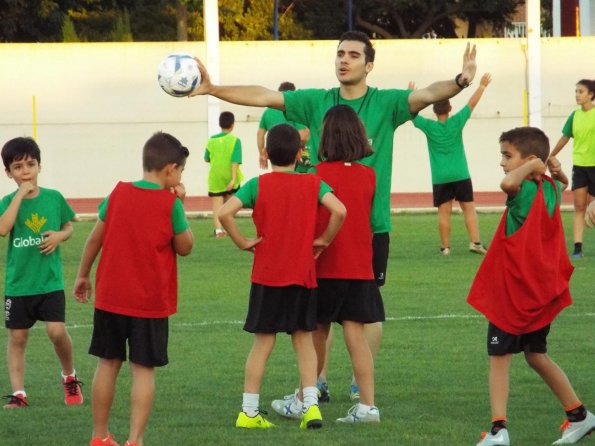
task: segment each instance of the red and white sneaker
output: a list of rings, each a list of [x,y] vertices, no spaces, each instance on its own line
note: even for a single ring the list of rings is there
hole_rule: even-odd
[[[125,444],[125,446],[141,446],[140,444],[136,443],[132,443],[128,441],[126,441]]]
[[[28,406],[27,400],[26,396],[25,396],[21,394],[16,394],[18,395],[12,394],[14,395],[8,395],[3,397],[4,399],[8,399],[9,401],[2,407],[6,409],[19,408],[23,408]]]
[[[81,387],[82,382],[78,380],[76,376],[67,376],[65,380],[62,381],[64,389],[65,397],[65,405],[79,405],[83,404],[83,397]]]
[[[108,434],[107,438],[101,439],[103,438],[97,437],[93,438],[90,443],[90,446],[119,446],[119,445],[115,440],[114,436],[112,434]]]

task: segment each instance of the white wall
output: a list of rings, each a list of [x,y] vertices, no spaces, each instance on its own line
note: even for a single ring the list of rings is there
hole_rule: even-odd
[[[164,56],[175,51],[188,52],[205,59],[204,42],[167,43],[0,44],[2,99],[0,110],[0,144],[15,136],[32,135],[32,95],[37,99],[37,138],[42,150],[42,185],[59,189],[68,198],[105,196],[119,179],[134,180],[141,177],[141,149],[144,142],[154,131],[160,130],[172,133],[192,150],[183,179],[190,195],[206,195],[207,166],[202,160],[204,144],[207,138],[206,97],[172,98],[161,91],[156,81],[156,67]],[[482,39],[474,41],[478,46],[478,76],[489,70],[494,79],[465,129],[465,143],[475,189],[479,191],[497,190],[502,173],[499,167],[498,137],[502,131],[523,125],[523,91],[525,84],[525,66],[524,41],[515,39]],[[334,70],[335,41],[302,41],[298,42],[221,42],[221,83],[226,84],[260,84],[275,89],[280,82],[288,80],[303,88],[312,87],[330,88],[337,85]],[[461,40],[430,40],[376,41],[376,66],[369,76],[369,84],[383,88],[405,88],[411,79],[421,88],[436,80],[452,79],[460,70],[465,43]],[[595,37],[543,39],[542,44],[543,127],[554,145],[567,117],[575,107],[574,86],[578,79],[595,77]],[[425,138],[408,122],[395,133],[393,192],[430,192],[431,186]],[[220,109],[234,112],[237,122],[235,132],[242,140],[244,151],[244,173],[249,177],[259,174],[255,136],[262,109],[222,103]],[[464,105],[476,87],[476,83],[452,100],[455,111]],[[567,171],[571,168],[571,147],[571,143],[560,155]],[[12,191],[15,185],[7,179],[0,183],[0,195]],[[423,110],[422,115],[431,116],[431,110]]]

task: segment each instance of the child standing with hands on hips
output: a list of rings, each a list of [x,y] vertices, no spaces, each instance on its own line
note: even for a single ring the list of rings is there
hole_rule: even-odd
[[[278,124],[269,130],[266,140],[266,151],[273,171],[250,180],[220,210],[219,217],[228,234],[240,249],[254,252],[249,308],[244,330],[254,334],[254,342],[246,362],[242,410],[236,419],[236,428],[269,428],[275,426],[260,414],[259,394],[266,363],[274,347],[277,333],[285,332],[290,334],[296,355],[304,395],[300,428],[313,429],[322,427],[322,417],[318,406],[317,363],[312,334],[316,327],[316,314],[317,308],[315,258],[331,243],[345,219],[345,207],[332,193],[332,189],[317,176],[295,173],[294,164],[301,156],[299,132],[289,124]],[[253,208],[253,219],[257,232],[257,239],[245,239],[233,217],[244,207]],[[316,221],[319,203],[331,212],[328,224],[319,237],[315,237]]]
[[[567,420],[562,426],[562,436],[553,445],[574,444],[595,429],[595,416],[589,412],[578,398],[565,373],[547,354],[547,339],[551,323],[560,311],[572,303],[569,288],[569,282],[573,269],[566,251],[564,234],[559,207],[562,192],[569,182],[556,158],[549,156],[549,140],[539,128],[523,127],[504,132],[500,138],[501,166],[506,174],[500,186],[507,195],[506,209],[486,256],[477,273],[468,297],[468,303],[488,318],[487,348],[490,359],[489,385],[492,414],[492,426],[477,446],[509,446],[510,440],[506,424],[509,389],[509,371],[513,354],[523,352],[530,367],[536,371],[558,399],[566,412]],[[545,175],[546,163],[553,178]]]

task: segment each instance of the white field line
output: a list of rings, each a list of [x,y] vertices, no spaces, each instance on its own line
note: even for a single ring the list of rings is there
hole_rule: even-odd
[[[396,317],[386,317],[386,322],[414,321],[437,320],[460,319],[484,319],[483,315],[475,314],[440,314],[436,315],[414,316],[415,315]],[[212,321],[200,321],[188,323],[170,323],[170,327],[177,327],[186,328],[210,326],[235,325],[240,325],[244,324],[244,321],[236,320],[214,320]],[[92,328],[93,324],[68,324],[65,326],[69,329],[83,329]],[[576,314],[564,315],[564,317],[581,318],[588,318],[595,317],[595,313],[584,313],[580,314]],[[45,328],[43,325],[34,325],[32,329],[40,329]]]

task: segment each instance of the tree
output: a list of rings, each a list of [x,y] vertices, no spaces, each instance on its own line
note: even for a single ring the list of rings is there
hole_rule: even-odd
[[[454,19],[460,18],[470,21],[469,37],[475,37],[475,28],[478,22],[484,21],[500,26],[509,22],[509,18],[518,6],[524,4],[524,0],[363,0],[357,1],[353,0],[354,22],[357,29],[364,31],[374,37],[387,39],[398,38],[419,38],[433,30],[439,37],[456,37]],[[319,38],[335,38],[340,34],[340,30],[346,30],[347,15],[346,0],[328,0],[321,6],[317,0],[303,0],[296,3],[296,12],[299,19],[309,28],[313,30],[315,36]]]

